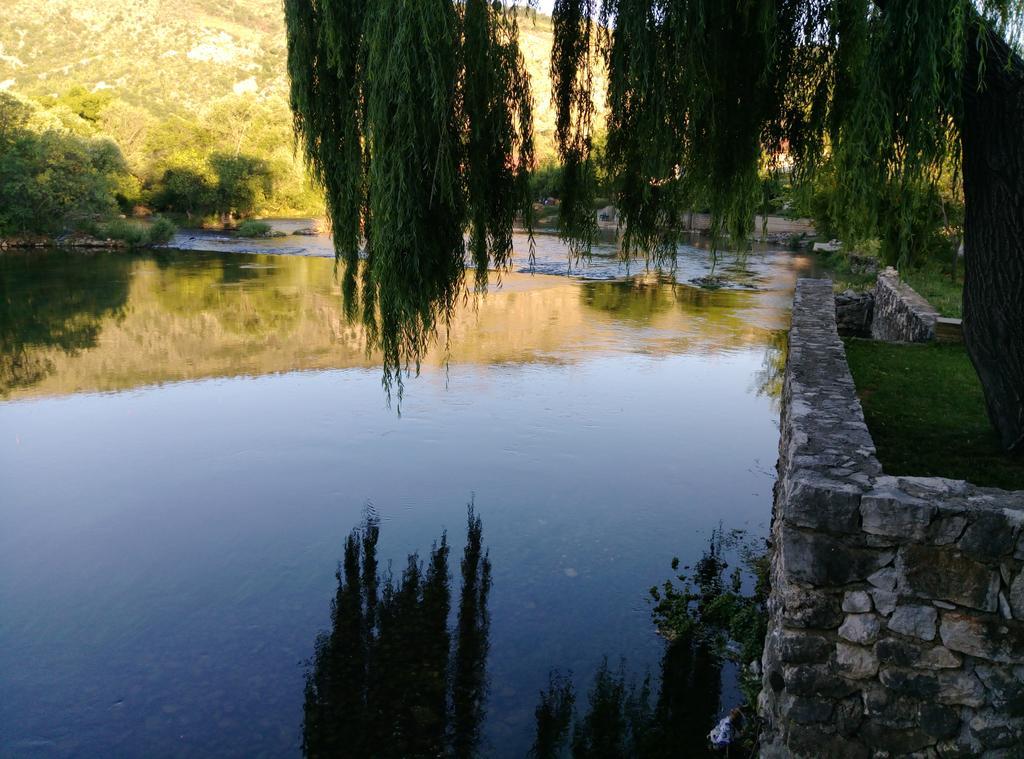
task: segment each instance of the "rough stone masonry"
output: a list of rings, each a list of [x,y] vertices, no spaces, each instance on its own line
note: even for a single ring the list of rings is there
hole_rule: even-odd
[[[759,709],[764,723],[762,757],[1018,757],[1024,750],[1024,493],[981,488],[948,479],[886,476],[878,462],[837,332],[831,281],[803,279],[797,283],[784,387],[780,452],[773,515],[770,614]]]

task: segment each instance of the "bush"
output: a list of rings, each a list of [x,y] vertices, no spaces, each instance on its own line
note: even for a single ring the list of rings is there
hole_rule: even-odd
[[[175,224],[168,219],[161,217],[156,217],[149,227],[148,232],[148,244],[163,244],[169,242],[173,237],[177,230]]]
[[[272,232],[272,228],[269,223],[249,219],[242,222],[237,229],[237,235],[244,237],[266,238],[270,236]]]
[[[143,245],[148,242],[148,232],[144,224],[123,219],[116,219],[112,221],[97,225],[95,235],[101,238],[122,241],[133,247]]]
[[[83,227],[84,231],[99,238],[123,241],[130,247],[138,247],[166,243],[172,238],[177,230],[174,224],[168,219],[158,217],[151,224],[123,219],[117,219],[107,222],[96,224],[88,224]]]

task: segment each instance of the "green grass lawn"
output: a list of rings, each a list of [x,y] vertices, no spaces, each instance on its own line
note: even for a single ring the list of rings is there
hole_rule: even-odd
[[[918,267],[901,271],[901,278],[930,303],[942,316],[958,318],[962,317],[962,303],[963,265],[961,261],[958,267],[957,278],[954,282],[950,272],[951,266],[929,261]]]
[[[877,448],[878,457],[887,475],[936,476],[967,480],[977,485],[1024,490],[1024,457],[1008,458],[1000,449],[997,438],[988,421],[980,383],[962,345],[898,345],[849,338],[846,342],[847,357],[863,407],[868,426]]]

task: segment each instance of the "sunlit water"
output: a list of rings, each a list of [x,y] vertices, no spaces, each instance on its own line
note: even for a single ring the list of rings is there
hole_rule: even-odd
[[[494,567],[485,754],[522,757],[531,743],[535,700],[552,667],[574,672],[581,692],[605,655],[637,672],[655,671],[663,645],[651,626],[647,589],[669,577],[672,556],[693,562],[718,524],[763,535],[767,528],[777,444],[778,335],[787,327],[793,281],[804,260],[784,252],[755,252],[744,262],[718,262],[734,286],[711,292],[680,283],[709,272],[706,252],[683,249],[675,273],[660,276],[601,257],[567,277],[564,249],[553,238],[539,238],[535,269],[549,274],[508,273],[501,286],[456,314],[446,350],[434,350],[418,378],[408,380],[400,417],[386,402],[376,357],[365,353],[361,329],[345,322],[328,239],[296,237],[249,243],[197,234],[174,244],[227,252],[163,250],[146,254],[37,252],[0,255],[0,755],[279,756],[299,753],[304,675],[317,633],[327,627],[343,540],[369,508],[382,519],[380,556],[402,566],[407,552],[425,552],[444,528],[461,552],[467,502],[474,497]],[[528,268],[525,240],[519,239],[518,269]],[[241,248],[305,255],[236,252]]]

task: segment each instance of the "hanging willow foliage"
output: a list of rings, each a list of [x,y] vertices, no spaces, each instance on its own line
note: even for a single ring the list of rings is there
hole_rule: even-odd
[[[760,201],[760,173],[792,160],[797,179],[808,179],[826,164],[849,189],[845,206],[834,210],[848,228],[877,233],[881,218],[907,231],[916,210],[898,201],[913,196],[906,189],[932,186],[957,158],[965,46],[974,26],[988,26],[1004,34],[1021,19],[1021,0],[665,0],[603,0],[597,10],[592,0],[559,0],[555,4],[552,74],[560,150],[568,168],[577,156],[589,161],[585,146],[594,127],[588,73],[598,57],[608,70],[607,165],[622,223],[624,254],[657,258],[674,253],[681,216],[696,206],[711,209],[713,237],[744,245]],[[591,241],[589,230],[570,224],[564,230],[584,249]],[[584,197],[588,186],[581,178],[577,192]],[[896,232],[903,246],[910,235]]]
[[[465,291],[466,233],[476,288],[486,287],[489,268],[505,269],[511,262],[513,222],[521,215],[529,229],[531,214],[528,180],[534,162],[530,81],[519,49],[516,8],[484,0],[285,0],[291,101],[296,129],[312,172],[325,191],[338,260],[344,264],[342,291],[348,313],[361,313],[373,346],[383,352],[385,388],[397,382],[400,395],[402,373],[417,369],[424,352]]]

